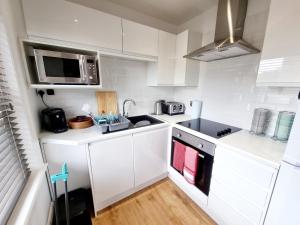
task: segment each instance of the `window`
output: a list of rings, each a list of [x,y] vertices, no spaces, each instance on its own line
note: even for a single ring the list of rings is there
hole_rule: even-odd
[[[0,224],[5,224],[7,221],[22,191],[30,172],[24,152],[22,141],[18,132],[18,117],[17,119],[13,107],[13,102],[10,94],[12,93],[7,83],[5,60],[6,55],[0,44]],[[0,39],[1,45],[5,41],[1,33],[3,34],[0,28]]]

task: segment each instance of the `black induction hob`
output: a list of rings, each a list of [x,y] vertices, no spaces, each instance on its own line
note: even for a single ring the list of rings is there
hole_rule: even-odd
[[[199,118],[195,119],[194,119],[177,123],[178,124],[191,129],[199,132],[217,139],[236,132],[242,130],[239,128],[224,124],[208,120]]]

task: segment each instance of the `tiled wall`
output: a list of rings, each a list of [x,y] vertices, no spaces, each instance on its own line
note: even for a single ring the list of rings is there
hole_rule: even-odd
[[[122,103],[125,98],[133,98],[136,102],[136,106],[128,102],[126,109],[129,113],[129,115],[135,115],[152,113],[154,111],[153,107],[155,101],[162,98],[165,99],[173,99],[173,87],[148,87],[146,84],[146,62],[127,60],[118,58],[106,57],[102,57],[101,60],[102,71],[103,87],[108,90],[116,90],[118,95],[118,103],[119,111],[122,112]],[[86,103],[90,104],[92,112],[97,113],[97,103],[95,95],[95,90],[86,90],[83,89],[79,90],[55,90],[55,96],[45,96],[46,102],[51,106],[61,107],[65,110],[67,118],[83,114],[81,110],[82,105]]]
[[[272,110],[273,114],[271,122],[268,131],[268,135],[273,135],[275,125],[278,111],[283,110],[295,111],[299,89],[293,88],[278,88],[256,87],[257,68],[260,60],[260,54],[252,55],[201,64],[199,87],[195,88],[183,88],[179,87],[174,89],[174,99],[184,101],[187,105],[190,99],[198,99],[203,101],[202,117],[213,120],[231,124],[246,129],[250,130],[253,112],[256,107],[264,107]],[[269,0],[249,0],[247,15],[245,23],[244,38],[258,48],[262,48],[268,13]],[[217,8],[215,7],[208,11],[182,25],[179,30],[183,30],[188,28],[197,29],[204,34],[203,45],[213,41],[216,15]],[[187,113],[190,113],[190,107],[187,107]]]

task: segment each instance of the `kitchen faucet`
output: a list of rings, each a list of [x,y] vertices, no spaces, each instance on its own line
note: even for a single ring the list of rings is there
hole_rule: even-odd
[[[129,112],[125,113],[125,106],[126,102],[132,102],[135,106],[136,104],[136,103],[133,99],[127,98],[129,99],[125,99],[123,102],[123,116],[127,117],[128,115],[128,113]]]

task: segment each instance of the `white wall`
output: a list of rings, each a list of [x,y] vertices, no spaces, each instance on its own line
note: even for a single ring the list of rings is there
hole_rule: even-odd
[[[234,125],[246,129],[250,129],[254,108],[259,107],[269,108],[273,111],[273,115],[271,125],[268,131],[269,136],[273,134],[277,113],[281,110],[288,110],[295,111],[296,107],[297,97],[299,89],[256,87],[257,70],[260,58],[260,54],[252,55],[212,62],[201,62],[199,87],[193,88],[189,88],[179,87],[174,89],[174,99],[185,102],[187,105],[190,99],[198,99],[203,101],[202,117],[213,120]],[[260,49],[262,48],[268,13],[268,9],[270,0],[249,0],[247,15],[245,23],[244,39]],[[189,28],[203,32],[203,45],[213,41],[215,27],[217,7],[214,7],[189,21],[179,27],[179,31]],[[187,107],[187,113],[190,113],[190,107]]]
[[[169,100],[173,98],[173,87],[148,87],[147,85],[146,63],[141,61],[137,61],[108,57],[102,57],[101,60],[103,87],[107,90],[113,90],[117,91],[119,112],[122,113],[122,103],[125,98],[133,98],[136,102],[136,106],[130,103],[127,103],[126,108],[130,115],[136,115],[152,113],[154,110],[154,102],[159,99],[165,99]],[[84,103],[91,104],[92,112],[97,113],[97,103],[95,95],[96,90],[55,90],[55,96],[45,96],[45,100],[50,106],[61,107],[65,110],[67,118],[83,114],[81,108]],[[36,100],[41,101],[36,96]],[[44,107],[40,102],[40,107]]]

